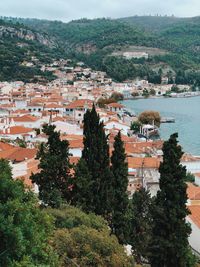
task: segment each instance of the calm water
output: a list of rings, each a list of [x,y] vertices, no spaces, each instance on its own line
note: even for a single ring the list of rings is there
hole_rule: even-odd
[[[165,139],[169,138],[171,133],[178,132],[179,136],[179,140],[185,152],[191,153],[195,155],[200,155],[200,97],[193,97],[189,98],[169,98],[151,99],[129,100],[123,101],[123,103],[128,109],[132,110],[137,114],[145,110],[154,110],[160,112],[161,116],[166,117],[171,117],[175,118],[176,122],[172,123],[162,124],[160,130],[161,138]]]

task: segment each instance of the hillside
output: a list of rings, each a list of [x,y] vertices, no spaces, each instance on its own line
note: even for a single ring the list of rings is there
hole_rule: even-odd
[[[55,77],[49,72],[42,72],[40,69],[42,64],[46,63],[51,62],[52,58],[56,56],[56,51],[58,46],[55,40],[46,34],[40,33],[23,25],[18,23],[16,24],[6,21],[0,20],[0,81],[10,81],[21,80],[26,82],[31,81],[40,81],[44,82],[52,79]]]
[[[65,23],[58,21],[53,21],[33,19],[22,19],[10,18],[14,24],[22,23],[31,30],[38,31],[42,34],[51,37],[58,45],[56,55],[65,55],[74,59],[83,61],[90,67],[108,72],[111,77],[118,81],[121,81],[138,77],[142,78],[157,77],[150,80],[153,81],[158,81],[159,71],[163,73],[172,81],[172,77],[176,76],[176,82],[183,82],[191,84],[196,84],[200,80],[199,76],[200,58],[199,54],[200,44],[200,17],[190,18],[162,17],[155,17],[151,16],[141,17],[135,16],[135,17],[116,19],[96,19],[90,20],[86,19],[82,19]],[[140,51],[145,52],[149,49],[153,51],[164,51],[164,52],[151,54],[147,60],[141,59],[126,59],[121,56],[122,52],[131,51],[134,46],[134,51],[139,47]]]

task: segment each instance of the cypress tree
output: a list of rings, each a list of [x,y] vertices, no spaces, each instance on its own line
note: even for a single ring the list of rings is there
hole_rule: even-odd
[[[104,128],[104,124],[100,120],[99,116],[96,111],[94,104],[92,110],[88,110],[84,116],[84,132],[83,130],[84,137],[83,141],[84,145],[84,148],[82,153],[82,157],[85,161],[87,165],[90,174],[92,178],[92,185],[91,190],[89,195],[91,211],[99,215],[102,215],[107,218],[110,216],[111,210],[112,193],[113,194],[111,183],[112,183],[112,174],[110,170],[110,163],[109,152],[108,137],[105,133]]]
[[[149,257],[149,248],[151,239],[152,227],[152,217],[153,201],[149,192],[143,188],[139,189],[141,190],[135,192],[133,195],[131,204],[130,209],[130,221],[129,232],[130,230],[129,238],[129,242],[128,242],[132,247],[133,254],[137,263],[141,265],[143,261],[148,259]]]
[[[39,188],[39,197],[43,204],[53,207],[59,207],[63,201],[70,201],[71,196],[71,192],[70,187],[72,182],[71,178],[70,169],[72,167],[69,161],[69,142],[64,140],[62,142],[60,138],[60,133],[55,131],[55,126],[50,125],[46,125],[43,127],[43,131],[48,137],[48,143],[42,143],[39,151],[36,158],[40,160],[39,166],[40,172],[35,174],[32,174],[31,178],[33,182],[37,184]]]
[[[186,168],[180,164],[180,160],[183,154],[181,146],[179,146],[177,140],[178,134],[172,134],[168,141],[164,142],[163,151],[163,161],[160,166],[159,170],[160,174],[160,191],[158,191],[155,201],[156,207],[153,213],[153,218],[154,222],[153,227],[153,234],[151,248],[151,254],[150,261],[152,267],[183,267],[188,266],[188,258],[189,250],[188,237],[191,231],[189,224],[186,223],[186,217],[189,213],[189,212],[186,206],[187,198],[186,190],[187,186],[185,182],[186,178]]]
[[[113,232],[118,238],[121,243],[125,243],[125,234],[127,225],[127,221],[126,219],[128,203],[129,202],[128,197],[127,191],[128,183],[128,165],[126,161],[126,157],[125,150],[123,142],[121,138],[121,134],[120,132],[116,135],[114,143],[114,148],[111,159],[112,166],[113,180],[113,184],[112,184],[114,192],[113,203],[112,207],[113,211],[112,214],[112,230]]]
[[[81,158],[75,167],[75,171],[73,187],[73,197],[72,204],[81,208],[83,211],[88,212],[92,210],[90,194],[94,184],[92,178],[92,177],[89,171],[86,163],[84,159],[82,158]]]

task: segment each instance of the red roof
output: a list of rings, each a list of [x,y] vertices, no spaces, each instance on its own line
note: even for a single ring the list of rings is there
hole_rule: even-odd
[[[9,127],[11,128],[6,129],[5,133],[4,133],[1,129],[0,134],[5,134],[5,135],[10,134],[12,135],[13,133],[13,135],[18,134],[23,134],[28,133],[33,131],[33,129],[24,127],[22,126],[12,126],[14,127]]]
[[[200,228],[200,205],[193,205],[188,207],[191,213],[189,216],[192,221]]]
[[[112,103],[111,103],[107,105],[108,107],[119,108],[123,108],[124,106],[118,103],[114,103],[116,102]]]
[[[126,158],[128,159],[128,167],[131,168],[137,169],[138,168],[153,168],[158,169],[160,165],[160,160],[158,158],[150,157],[140,158],[142,157],[130,157]]]
[[[6,159],[8,160],[20,162],[26,160],[24,159],[28,159],[35,158],[37,151],[36,149],[31,149],[18,147],[14,147],[8,150],[2,151],[0,153],[0,158]]]
[[[200,187],[198,186],[193,185],[192,183],[188,183],[187,192],[188,198],[191,200],[200,200]]]
[[[0,151],[3,151],[8,150],[14,147],[14,146],[7,143],[1,142],[0,143]]]
[[[23,116],[17,117],[13,117],[13,120],[17,122],[34,122],[38,120],[39,119],[31,115],[25,115]]]
[[[93,101],[92,101],[88,99],[78,99],[80,100],[76,100],[65,107],[65,108],[69,109],[82,108],[87,107],[85,106],[92,107]]]

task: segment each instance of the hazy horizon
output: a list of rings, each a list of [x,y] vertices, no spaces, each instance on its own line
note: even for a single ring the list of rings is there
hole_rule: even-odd
[[[34,0],[30,1],[24,0],[1,0],[0,3],[1,16],[24,18],[31,18],[51,20],[57,20],[65,22],[78,19],[85,18],[92,19],[105,17],[113,19],[134,16],[156,16],[157,14],[163,16],[171,16],[173,15],[178,18],[186,18],[199,16],[200,6],[200,0],[169,0],[164,2],[159,0],[87,0],[83,1],[79,0],[59,0],[55,1],[51,0]]]
[[[85,19],[91,20],[100,19],[112,19],[110,20],[121,19],[131,17],[164,17],[162,18],[166,17],[170,18],[171,17],[179,19],[194,18],[200,17],[200,15],[196,16],[183,17],[172,15],[139,15],[133,15],[121,17],[114,18],[112,17],[93,17],[95,18],[82,17],[74,19],[67,21],[66,21],[59,19],[50,19],[34,17],[27,17],[13,16],[9,16],[1,15],[0,13],[0,17],[10,18],[25,19],[33,19],[40,20],[55,21],[59,21],[65,23],[67,23],[71,21]]]

